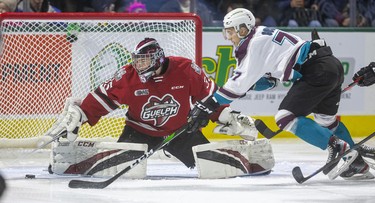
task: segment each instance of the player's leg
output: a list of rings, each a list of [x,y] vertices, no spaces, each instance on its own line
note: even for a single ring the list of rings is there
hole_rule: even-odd
[[[167,152],[168,152],[178,159],[183,163],[189,168],[194,168],[195,166],[195,162],[192,147],[198,145],[209,143],[209,142],[205,136],[203,135],[201,131],[196,131],[195,133],[191,134],[186,132],[177,137],[168,144],[165,148]]]
[[[332,133],[335,135],[331,138],[330,143],[328,148],[329,154],[327,162],[328,162],[335,158],[339,154],[344,152],[342,151],[336,151],[345,148],[345,144],[348,143],[351,147],[355,144],[349,132],[346,127],[342,122],[337,119],[336,115],[341,96],[341,86],[340,88],[336,88],[325,97],[316,107],[313,111],[315,120],[318,124],[332,131]],[[359,154],[351,164],[341,168],[336,171],[332,171],[328,174],[331,179],[336,177],[339,175],[344,178],[348,178],[354,176],[362,176],[362,178],[373,178],[372,174],[369,171],[369,166],[362,158]],[[327,169],[324,173],[326,173],[331,169]],[[345,141],[343,144],[342,140]]]
[[[349,144],[335,137],[331,138],[333,134],[330,130],[320,125],[311,119],[305,117],[316,110],[316,109],[326,98],[335,97],[339,102],[340,96],[340,89],[343,78],[342,67],[338,60],[333,57],[326,57],[327,59],[318,63],[311,64],[311,63],[304,64],[301,69],[302,79],[294,83],[286,96],[280,105],[279,110],[275,117],[277,123],[280,128],[289,131],[293,133],[305,141],[324,150],[328,147],[328,149],[334,148],[333,153],[330,149],[329,156],[331,158],[341,152],[342,153],[349,148]],[[334,106],[330,106],[330,110],[329,115],[335,115],[339,106],[335,102]],[[354,161],[354,159],[350,159],[347,157],[356,157],[358,153],[354,152],[346,156],[346,160]]]
[[[279,110],[275,116],[276,122],[279,128],[292,133],[299,137],[306,142],[322,149],[324,151],[327,147],[330,139],[333,134],[330,130],[321,126],[313,120],[305,116],[309,115],[327,94],[327,91],[324,86],[319,87],[315,87],[311,85],[305,81],[297,81],[291,88],[286,96],[280,105]]]
[[[135,143],[146,144],[148,145],[148,149],[150,149],[161,143],[163,140],[163,138],[161,137],[155,137],[149,136],[139,132],[128,126],[125,126],[124,129],[117,142],[122,142]]]

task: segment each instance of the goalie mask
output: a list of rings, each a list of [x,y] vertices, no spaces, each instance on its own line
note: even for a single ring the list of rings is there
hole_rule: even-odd
[[[134,52],[132,54],[132,64],[133,66],[136,70],[139,76],[142,83],[144,83],[148,81],[154,74],[157,69],[162,66],[163,63],[165,59],[164,51],[163,50],[155,39],[151,38],[146,38],[140,42],[136,47]]]
[[[244,26],[250,31],[252,30],[255,25],[255,18],[253,14],[249,10],[242,8],[238,8],[231,11],[227,14],[225,16],[223,21],[224,27],[223,31],[224,37],[226,40],[228,38],[225,31],[226,28],[231,28],[233,27],[239,38],[244,38],[244,36],[240,36],[239,32],[241,27]]]

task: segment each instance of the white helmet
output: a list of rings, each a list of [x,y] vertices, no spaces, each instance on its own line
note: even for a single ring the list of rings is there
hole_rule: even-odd
[[[245,24],[248,30],[252,30],[252,29],[255,25],[255,18],[251,11],[248,10],[243,8],[238,8],[236,9],[235,9],[226,14],[223,21],[224,27],[225,28],[229,28],[233,27],[237,33],[240,38],[243,38],[243,36],[240,36],[239,33],[240,29],[240,25]]]

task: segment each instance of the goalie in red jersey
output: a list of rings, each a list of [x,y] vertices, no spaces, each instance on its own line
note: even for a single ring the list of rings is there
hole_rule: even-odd
[[[207,77],[202,69],[191,60],[183,57],[171,56],[166,57],[163,50],[154,38],[145,38],[136,47],[132,55],[132,63],[123,67],[115,74],[113,78],[101,84],[97,89],[90,93],[82,100],[68,99],[62,121],[57,121],[57,125],[51,129],[49,135],[55,135],[66,128],[68,140],[73,141],[77,138],[78,129],[82,123],[87,122],[92,126],[96,124],[101,117],[110,113],[125,104],[129,107],[126,116],[126,124],[118,140],[119,143],[134,143],[147,144],[148,149],[152,149],[163,141],[165,137],[171,134],[187,124],[191,109],[196,102],[205,102],[217,89],[215,83]],[[212,120],[221,120],[220,132],[235,135],[241,135],[254,140],[257,134],[251,118],[232,111],[226,106],[217,106],[210,107],[218,112],[212,115]],[[175,138],[163,149],[171,154],[190,168],[194,168],[198,157],[192,152],[194,146],[210,143],[200,130],[194,132],[187,131]],[[271,151],[264,160],[268,165],[264,167],[254,167],[248,171],[241,169],[239,173],[222,172],[216,177],[224,177],[240,175],[262,171],[269,171],[274,165]],[[63,170],[57,169],[63,174],[76,170],[63,165]],[[264,141],[256,144],[270,148],[269,142]],[[54,155],[60,159],[52,162],[65,163],[65,159],[59,160],[66,155],[58,156]],[[61,167],[55,164],[52,171],[56,173],[56,168]],[[92,169],[88,169],[82,174],[94,174],[87,171]],[[57,155],[64,150],[55,150]],[[211,172],[204,172],[203,177]],[[222,162],[228,166],[229,171],[230,164]]]
[[[177,57],[165,57],[163,50],[155,39],[151,38],[146,38],[137,45],[132,55],[133,62],[116,73],[113,79],[106,82],[85,98],[80,106],[87,117],[89,124],[93,125],[103,116],[118,108],[120,104],[124,104],[128,105],[128,111],[126,117],[126,125],[118,141],[120,142],[147,143],[150,148],[162,142],[164,136],[167,136],[186,124],[192,103],[209,97],[217,88],[213,81],[206,77],[205,73],[197,65],[187,58]],[[180,160],[188,167],[194,167],[194,159],[191,150],[192,146],[200,144],[209,143],[200,131],[193,135],[186,134],[178,137],[171,143],[167,146],[166,150]]]

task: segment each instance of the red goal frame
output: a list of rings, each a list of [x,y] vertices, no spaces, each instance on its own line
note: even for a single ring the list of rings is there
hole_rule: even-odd
[[[24,19],[47,20],[51,20],[68,19],[72,20],[85,19],[99,20],[104,19],[115,20],[113,19],[140,20],[156,19],[159,20],[169,20],[173,19],[178,20],[193,20],[196,25],[196,35],[195,48],[196,50],[195,61],[197,65],[202,66],[202,38],[203,26],[202,22],[200,18],[197,14],[191,13],[95,13],[97,12],[83,13],[80,12],[76,13],[20,13],[8,12],[0,14],[0,23],[5,19]]]

